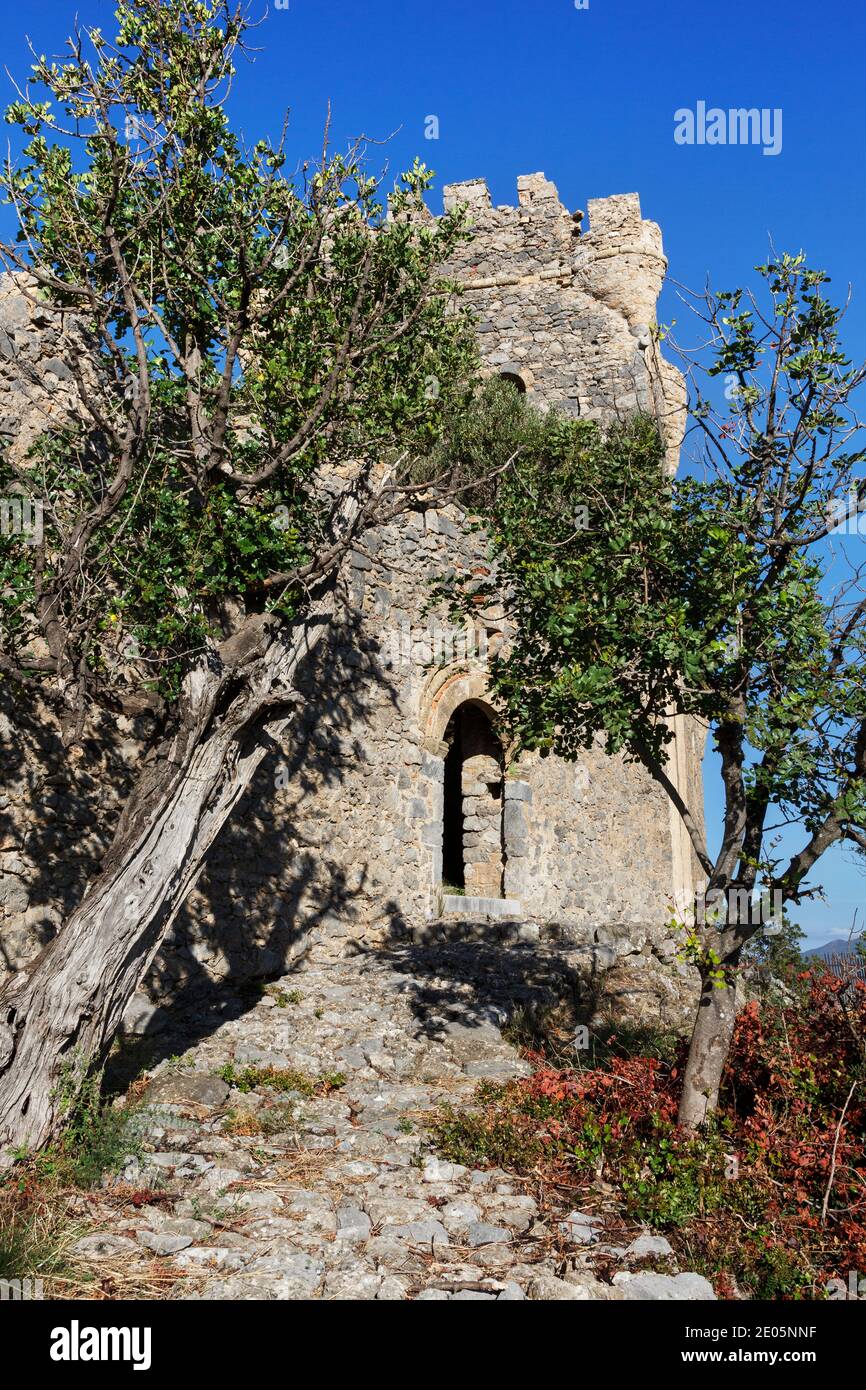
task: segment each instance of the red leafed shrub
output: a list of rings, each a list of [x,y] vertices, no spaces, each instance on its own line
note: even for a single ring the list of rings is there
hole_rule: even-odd
[[[559,1104],[573,1103],[577,1113],[590,1108],[599,1122],[621,1126],[646,1124],[652,1116],[670,1123],[675,1119],[678,1101],[670,1069],[655,1058],[633,1057],[629,1058],[613,1058],[605,1068],[566,1072],[542,1065],[522,1085],[528,1095]]]
[[[480,1090],[481,1110],[444,1117],[437,1131],[440,1150],[458,1161],[496,1165],[531,1174],[573,1206],[575,1186],[584,1186],[588,1197],[599,1182],[615,1190],[623,1215],[666,1230],[687,1254],[689,1264],[714,1278],[719,1295],[773,1298],[824,1297],[833,1278],[847,1287],[851,1271],[866,1278],[866,985],[846,984],[831,975],[803,975],[797,1004],[751,1003],[739,1016],[723,1083],[718,1114],[705,1135],[687,1136],[675,1125],[685,1043],[672,1063],[646,1056],[614,1057],[603,1066],[563,1070],[530,1053],[537,1070],[526,1080]]]
[[[847,983],[828,973],[819,977],[805,976],[809,988],[802,1003],[786,1008],[761,1008],[752,1002],[739,1017],[723,1084],[722,1115],[729,1119],[742,1169],[755,1181],[767,1181],[766,1214],[790,1229],[790,1238],[815,1245],[826,1273],[846,1280],[852,1270],[866,1276],[866,985],[859,981]]]

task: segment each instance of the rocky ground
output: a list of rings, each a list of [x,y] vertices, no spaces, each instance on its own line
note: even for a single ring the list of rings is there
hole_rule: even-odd
[[[183,1009],[158,1036],[144,1092],[144,1151],[87,1210],[90,1232],[78,1240],[77,1254],[94,1266],[122,1263],[128,1288],[147,1287],[157,1267],[171,1296],[192,1299],[711,1299],[714,1291],[701,1276],[677,1270],[666,1240],[624,1228],[601,1210],[569,1211],[503,1171],[474,1171],[441,1161],[430,1151],[429,1113],[444,1105],[469,1107],[479,1081],[523,1075],[528,1067],[501,1032],[514,1008],[562,997],[570,977],[567,953],[533,943],[490,949],[473,942],[440,947],[417,945],[339,956],[321,948],[255,997],[222,991],[211,1003]],[[261,1083],[245,1090],[250,1067],[302,1073],[293,1091]]]

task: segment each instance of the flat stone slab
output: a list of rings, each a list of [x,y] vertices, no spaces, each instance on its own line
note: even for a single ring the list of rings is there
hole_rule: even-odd
[[[468,1226],[467,1235],[467,1244],[471,1247],[476,1247],[491,1244],[511,1242],[512,1234],[509,1229],[484,1222],[473,1222]]]
[[[598,1242],[601,1227],[598,1219],[589,1214],[578,1211],[571,1211],[559,1225],[560,1233],[575,1244],[588,1245]]]
[[[96,1233],[80,1238],[73,1248],[75,1254],[85,1259],[96,1259],[111,1258],[121,1255],[126,1255],[136,1252],[136,1242],[128,1238],[117,1234],[105,1233]]]
[[[650,1234],[643,1234],[632,1241],[625,1251],[626,1255],[635,1259],[643,1259],[656,1257],[665,1258],[673,1255],[672,1247],[664,1237]]]
[[[690,1272],[672,1276],[654,1273],[632,1273],[623,1271],[614,1275],[613,1283],[616,1288],[621,1289],[627,1301],[715,1301],[716,1295],[708,1280],[699,1274]]]
[[[220,1108],[229,1096],[230,1089],[227,1083],[218,1077],[201,1072],[190,1072],[168,1073],[156,1078],[148,1088],[145,1097],[147,1103],[159,1102],[168,1105],[198,1105],[212,1109]]]
[[[193,1237],[189,1235],[175,1234],[163,1231],[144,1231],[139,1234],[139,1240],[141,1244],[158,1256],[166,1256],[175,1254],[193,1245]]]
[[[519,918],[524,915],[522,905],[518,900],[455,895],[443,895],[443,914],[473,917],[506,918]]]

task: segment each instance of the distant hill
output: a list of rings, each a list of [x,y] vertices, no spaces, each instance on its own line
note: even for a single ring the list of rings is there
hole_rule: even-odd
[[[857,937],[849,938],[836,938],[821,946],[807,950],[803,952],[804,957],[818,956],[825,959],[835,954],[844,955],[856,953],[858,942],[863,938]]]

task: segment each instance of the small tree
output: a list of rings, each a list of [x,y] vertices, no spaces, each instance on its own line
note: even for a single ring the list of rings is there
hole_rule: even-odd
[[[236,57],[244,51],[247,18],[235,0],[121,0],[114,43],[97,30],[74,33],[64,60],[36,59],[32,83],[6,115],[28,137],[19,164],[8,162],[0,182],[19,219],[18,241],[1,249],[22,290],[47,312],[72,317],[93,342],[95,361],[69,362],[79,387],[80,415],[61,433],[46,434],[24,464],[11,455],[0,463],[2,486],[43,507],[44,535],[33,547],[10,535],[0,540],[0,671],[19,699],[53,703],[70,750],[96,710],[149,711],[151,729],[140,772],[97,879],[47,949],[0,992],[0,1145],[39,1145],[59,1122],[58,1079],[71,1058],[79,1075],[104,1056],[128,1001],[203,866],[206,854],[272,741],[291,726],[297,667],[328,628],[341,561],[356,538],[430,493],[400,476],[430,446],[474,365],[474,337],[440,270],[464,232],[461,216],[425,217],[421,198],[431,175],[416,163],[384,215],[380,182],[368,174],[360,146],[286,173],[285,139],[244,148],[225,114]]]
[[[689,930],[689,948],[701,974],[701,995],[684,1079],[680,1122],[694,1130],[713,1112],[735,1020],[735,976],[743,947],[762,929],[758,898],[769,893],[776,908],[814,893],[808,879],[822,855],[836,843],[866,850],[866,607],[858,536],[847,536],[832,574],[827,538],[839,527],[850,530],[866,501],[860,426],[853,399],[865,371],[851,366],[838,343],[840,312],[825,296],[826,275],[808,268],[802,255],[780,257],[758,269],[768,294],[766,306],[746,292],[705,296],[700,311],[709,333],[709,353],[690,360],[692,424],[706,443],[699,473],[670,482],[663,472],[663,450],[654,422],[640,418],[602,431],[590,423],[547,420],[539,445],[522,450],[513,474],[505,474],[487,507],[498,581],[511,590],[516,640],[493,664],[493,682],[520,745],[573,758],[602,733],[609,753],[640,761],[675,803],[706,879],[706,910]],[[720,757],[725,815],[721,848],[711,855],[698,806],[688,805],[666,772],[671,716],[690,715],[706,725]],[[802,827],[802,846],[789,858],[781,857],[775,833],[783,826]],[[726,399],[715,408],[702,383],[722,376]],[[466,452],[465,431],[454,432],[454,456]],[[529,406],[513,401],[518,418]]]

